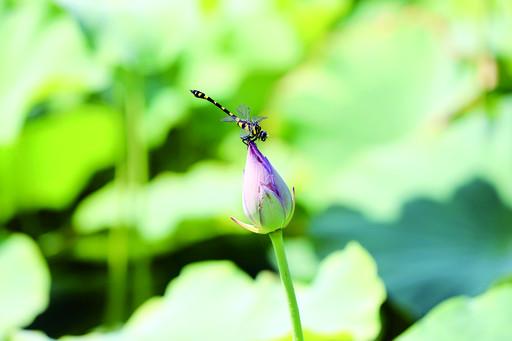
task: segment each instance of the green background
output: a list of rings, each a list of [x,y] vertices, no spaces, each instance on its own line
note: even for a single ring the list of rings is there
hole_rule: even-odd
[[[286,247],[299,298],[306,340],[512,340],[512,124],[512,2],[505,0],[277,0],[106,1],[98,0],[0,0],[0,341],[187,340],[292,340],[286,305],[266,236],[252,235],[232,223],[230,215],[244,220],[240,196],[246,152],[235,124],[219,123],[224,114],[207,102],[194,98],[188,90],[199,89],[234,111],[241,102],[268,119],[261,123],[270,138],[258,146],[296,194],[296,214],[285,231]]]

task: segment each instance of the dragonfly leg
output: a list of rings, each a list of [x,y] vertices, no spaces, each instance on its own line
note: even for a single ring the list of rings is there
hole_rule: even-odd
[[[250,135],[245,135],[240,137],[242,141],[245,145],[249,145],[248,144],[251,139]]]

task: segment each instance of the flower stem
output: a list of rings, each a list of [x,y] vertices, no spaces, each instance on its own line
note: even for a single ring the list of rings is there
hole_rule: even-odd
[[[276,258],[281,279],[285,288],[287,296],[290,315],[293,328],[293,341],[302,341],[304,340],[300,318],[300,314],[290,273],[284,248],[283,236],[282,229],[269,233],[269,234],[273,247]]]
[[[106,322],[113,327],[117,326],[123,321],[126,310],[126,294],[127,290],[126,283],[128,263],[128,250],[126,230],[125,226],[120,225],[110,230],[108,242],[108,264],[109,274],[108,297]]]
[[[129,201],[127,209],[129,216],[128,228],[131,233],[130,246],[134,252],[132,253],[134,274],[132,304],[135,309],[151,296],[151,260],[147,250],[147,246],[139,232],[140,219],[145,205],[144,198],[137,193],[144,188],[148,180],[148,163],[147,148],[144,139],[142,127],[145,104],[143,76],[132,70],[123,70],[121,75],[125,90],[124,97],[125,129],[126,186],[129,190]]]
[[[143,77],[133,71],[119,68],[114,86],[114,100],[119,110],[123,115],[123,149],[116,166],[115,182],[118,190],[118,226],[110,231],[108,258],[109,276],[108,299],[106,316],[109,326],[116,326],[123,322],[129,310],[128,292],[132,291],[133,295],[132,303],[137,307],[147,298],[151,296],[151,278],[150,259],[144,249],[145,244],[137,232],[142,206],[139,193],[147,181],[147,152],[141,132],[141,122],[144,110]],[[134,274],[133,289],[129,287],[129,272],[131,257],[136,254],[133,261]]]

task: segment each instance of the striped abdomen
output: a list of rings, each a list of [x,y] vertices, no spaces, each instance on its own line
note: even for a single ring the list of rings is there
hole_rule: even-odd
[[[241,123],[243,121],[239,119],[236,115],[231,112],[226,108],[204,93],[200,91],[196,90],[191,90],[191,92],[195,97],[206,100],[213,104],[220,109],[225,113],[231,117],[241,128]]]

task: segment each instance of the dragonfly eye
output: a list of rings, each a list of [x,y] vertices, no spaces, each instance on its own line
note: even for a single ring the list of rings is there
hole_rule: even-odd
[[[260,137],[261,141],[265,141],[266,140],[268,135],[267,135],[266,131],[261,131],[260,133]]]

